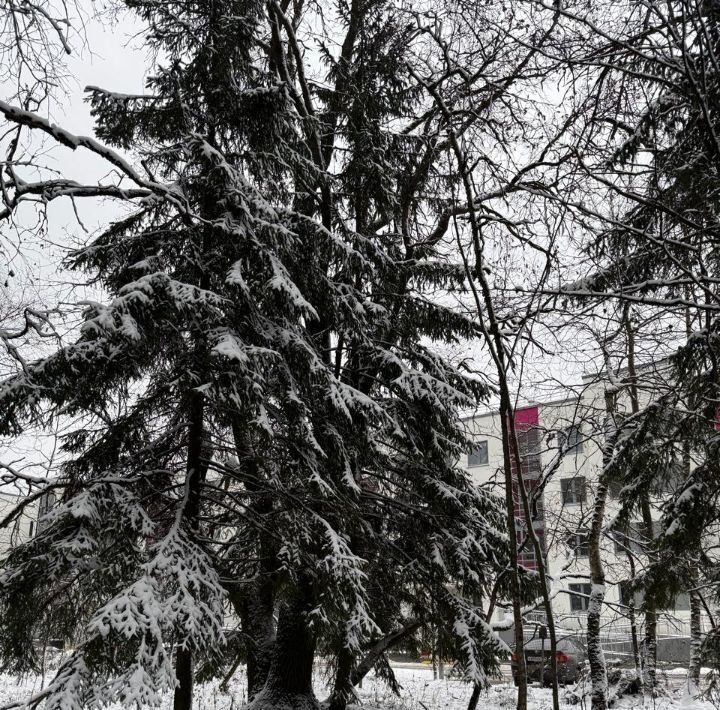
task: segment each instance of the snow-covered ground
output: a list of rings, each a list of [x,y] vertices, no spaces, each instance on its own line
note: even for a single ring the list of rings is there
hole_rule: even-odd
[[[456,679],[434,680],[431,668],[413,668],[396,668],[396,676],[402,687],[401,696],[397,697],[381,681],[369,676],[359,690],[359,702],[363,710],[466,710],[472,687]],[[208,683],[197,687],[195,707],[199,710],[239,710],[246,701],[246,689],[243,673],[239,669],[227,692],[220,692],[217,683]],[[680,688],[671,697],[655,699],[625,698],[616,707],[625,709],[645,706],[649,710],[718,710],[710,704],[692,699]],[[41,678],[27,678],[20,681],[7,675],[0,675],[0,706],[23,698],[40,690],[42,685]],[[504,683],[493,686],[481,696],[478,710],[512,710],[515,706],[515,689],[511,684]],[[532,687],[529,692],[529,710],[548,710],[551,706],[550,690]],[[565,710],[588,710],[589,702],[569,704],[565,692],[561,690],[561,707]],[[326,698],[327,692],[325,680],[319,672],[315,680],[316,691],[320,699]],[[162,710],[169,710],[172,705],[170,697]],[[123,710],[119,704],[111,710]]]

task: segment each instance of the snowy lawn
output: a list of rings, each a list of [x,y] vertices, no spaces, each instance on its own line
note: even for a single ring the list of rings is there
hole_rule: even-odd
[[[380,681],[371,676],[366,679],[358,692],[361,706],[364,710],[466,710],[472,687],[456,679],[434,680],[432,670],[428,668],[396,668],[396,676],[402,687],[401,696],[397,697]],[[220,692],[216,683],[209,683],[197,686],[195,707],[199,710],[239,710],[246,701],[246,690],[244,674],[239,669],[227,693]],[[0,675],[0,705],[21,699],[40,690],[43,683],[39,677],[18,680],[6,675]],[[477,710],[512,710],[515,706],[515,687],[505,683],[493,686],[481,696]],[[717,710],[709,703],[696,701],[677,690],[671,698],[647,699],[644,705],[649,710]],[[549,710],[551,706],[550,690],[533,687],[529,689],[529,710]],[[327,695],[327,687],[322,674],[316,674],[315,687],[319,698],[324,699]],[[565,710],[589,710],[589,701],[581,704],[569,704],[562,701],[565,691],[561,690],[561,707]],[[641,698],[628,699],[621,701],[616,707],[625,709],[644,706]],[[172,701],[169,697],[162,710],[169,710],[172,706]],[[111,710],[122,710],[121,705],[115,704]]]

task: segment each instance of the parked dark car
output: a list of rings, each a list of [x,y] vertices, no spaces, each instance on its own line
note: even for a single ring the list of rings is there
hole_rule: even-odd
[[[558,682],[563,685],[577,682],[579,673],[587,658],[586,652],[579,641],[570,637],[565,637],[557,640],[557,662]],[[550,644],[549,640],[534,639],[526,642],[524,648],[528,678],[529,682],[541,682],[546,686],[551,685],[552,674]],[[517,685],[517,656],[513,653],[511,660],[511,666],[513,679]]]

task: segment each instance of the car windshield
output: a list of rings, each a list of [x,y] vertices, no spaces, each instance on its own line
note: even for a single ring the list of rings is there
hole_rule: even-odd
[[[551,647],[549,638],[544,640],[536,638],[525,643],[525,651],[549,651]],[[557,640],[557,650],[567,653],[580,653],[581,649],[570,639],[565,638]]]

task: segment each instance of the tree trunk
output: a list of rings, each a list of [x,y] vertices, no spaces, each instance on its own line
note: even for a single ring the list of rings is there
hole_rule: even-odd
[[[633,655],[636,671],[636,677],[642,686],[643,678],[641,655],[638,634],[636,612],[634,600],[634,592],[632,592],[628,601],[628,617],[630,625]],[[635,562],[631,551],[627,549],[627,557],[631,575],[630,579],[631,583],[631,589],[635,579]]]
[[[646,688],[655,689],[657,681],[656,669],[657,663],[657,612],[653,600],[645,598],[645,635],[643,647],[643,683]],[[646,544],[650,546],[654,537],[652,514],[648,496],[642,492],[641,503],[642,515],[646,538]]]
[[[501,397],[500,415],[501,419],[504,468],[506,516],[509,538],[509,547],[512,603],[514,626],[515,653],[517,666],[516,671],[516,681],[518,689],[517,702],[517,710],[527,710],[527,674],[524,649],[524,637],[518,565],[518,549],[513,496],[513,475],[510,442],[511,437],[509,418],[512,414],[509,396],[506,389]],[[498,374],[502,380],[504,373],[499,367]]]
[[[178,648],[176,654],[176,660],[175,671],[178,683],[174,693],[173,706],[173,710],[189,710],[192,708],[193,694],[193,669],[192,654],[190,650]]]
[[[481,691],[481,686],[475,682],[471,696],[468,703],[467,710],[476,710],[480,695]]]
[[[346,647],[340,649],[337,658],[337,666],[333,691],[328,704],[328,710],[345,710],[353,691],[352,676],[353,657]]]
[[[514,414],[510,414],[510,427],[509,427],[516,466],[519,490],[525,518],[528,523],[528,536],[532,544],[541,585],[541,590],[550,644],[550,669],[553,710],[559,710],[559,700],[557,654],[557,642],[553,611],[549,591],[547,571],[542,549],[537,535],[535,531],[528,494],[522,476],[523,469],[517,433],[515,426]],[[541,681],[544,683],[544,660]],[[533,451],[528,451],[528,456],[532,455]],[[533,446],[537,446],[537,442],[533,442]]]
[[[645,636],[643,646],[643,685],[647,688],[654,688],[656,684],[657,642],[657,615],[654,601],[645,598]],[[635,336],[628,309],[625,310],[624,321],[628,342],[628,361],[627,365],[631,410],[633,414],[637,414],[640,409],[637,384],[637,376],[635,362]],[[640,493],[640,508],[647,541],[648,552],[654,536],[652,513],[648,493],[644,491]]]
[[[351,676],[351,681],[353,686],[359,684],[365,676],[373,667],[382,654],[408,636],[415,632],[420,626],[420,622],[416,620],[410,620],[400,629],[387,635],[375,642],[375,643],[361,661],[357,665]]]
[[[600,641],[601,614],[605,591],[605,579],[600,547],[608,488],[606,472],[611,462],[616,435],[615,414],[615,390],[608,387],[605,394],[605,440],[603,446],[603,467],[595,497],[590,533],[588,543],[588,552],[591,580],[592,584],[587,617],[587,644],[591,683],[591,700],[593,710],[608,710],[607,674],[604,656]]]
[[[700,681],[702,636],[701,614],[702,606],[700,595],[695,591],[690,592],[690,622],[691,650],[689,667],[688,672],[688,688],[690,692],[694,694],[698,692]]]
[[[186,523],[187,534],[192,538],[197,536],[200,510],[200,496],[203,482],[206,472],[206,467],[203,463],[204,423],[204,399],[201,393],[192,390],[190,397],[188,423],[188,434],[185,495],[183,502],[183,519]],[[174,690],[173,710],[192,710],[194,673],[193,668],[192,649],[178,647],[176,654],[176,676],[178,684]]]
[[[607,488],[601,481],[596,496],[589,542],[589,560],[591,580],[592,584],[587,616],[587,645],[591,684],[591,700],[593,710],[606,710],[608,705],[607,690],[607,674],[604,656],[600,640],[601,613],[605,590],[605,582],[604,571],[600,554],[600,536],[604,511]]]
[[[309,581],[300,579],[286,600],[281,603],[280,608],[275,642],[266,682],[263,688],[250,703],[249,707],[253,710],[277,710],[281,708],[289,710],[319,710],[319,704],[312,689],[312,674],[315,646],[315,639],[308,625],[307,614],[312,608],[312,595]]]
[[[230,594],[230,600],[241,622],[245,643],[248,691],[248,700],[252,700],[265,685],[270,667],[275,636],[274,620],[275,592],[275,576],[277,569],[277,545],[267,532],[257,527],[254,532],[254,544],[257,550],[258,564],[255,579],[248,585],[251,589],[234,589]],[[261,520],[270,520],[273,512],[273,498],[262,492],[260,467],[245,425],[236,416],[232,423],[234,442],[239,464],[247,473],[245,487],[256,497],[247,512]]]
[[[257,693],[264,687],[270,666],[275,636],[273,613],[274,601],[273,584],[266,579],[254,585],[250,593],[230,593],[230,600],[240,620],[245,643],[247,683],[248,700],[252,700]]]

